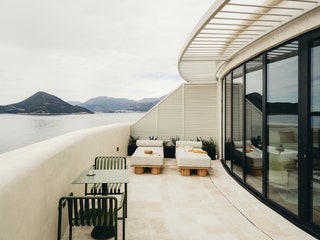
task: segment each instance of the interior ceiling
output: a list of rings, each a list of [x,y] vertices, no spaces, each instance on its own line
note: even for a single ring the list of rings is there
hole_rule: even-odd
[[[196,81],[215,81],[215,75],[217,66],[222,63],[229,60],[238,52],[245,47],[272,31],[313,9],[319,6],[320,0],[226,0],[216,0],[213,5],[195,29],[186,43],[179,58],[179,70],[182,77],[187,81],[193,82]]]

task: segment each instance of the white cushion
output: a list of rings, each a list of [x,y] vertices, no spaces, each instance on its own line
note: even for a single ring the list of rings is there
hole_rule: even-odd
[[[162,166],[164,162],[163,157],[164,157],[163,152],[163,147],[138,147],[133,154],[131,158],[132,165],[135,166]],[[152,150],[153,153],[151,154],[144,154],[145,150]]]
[[[163,145],[163,141],[161,140],[138,140],[137,139],[136,144],[138,147],[141,146],[149,146],[162,147]]]
[[[183,150],[184,149],[177,148],[176,151],[177,166],[179,167],[202,168],[210,168],[211,164],[211,160],[209,156],[207,154],[201,153],[196,153]],[[201,149],[199,148],[193,148],[196,149]]]
[[[234,141],[234,147],[237,148],[242,148],[243,146],[243,142],[241,141]]]
[[[198,141],[177,141],[176,143],[176,147],[188,146],[196,148],[202,148],[202,142]]]
[[[234,147],[237,148],[242,148],[243,146],[243,141],[234,141]],[[247,140],[245,141],[246,147],[247,147],[252,145],[251,140]]]

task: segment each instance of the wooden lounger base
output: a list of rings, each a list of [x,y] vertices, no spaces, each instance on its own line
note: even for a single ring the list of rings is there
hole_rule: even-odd
[[[249,169],[249,173],[255,176],[262,176],[262,167],[250,167],[249,165],[248,171]]]
[[[194,170],[196,171],[198,176],[203,176],[201,177],[207,176],[207,172],[209,168],[195,168],[189,167],[191,168],[180,168],[180,174],[183,176],[189,176],[191,175],[191,171]]]
[[[135,174],[142,174],[146,171],[144,170],[151,169],[151,174],[152,174],[156,175],[161,173],[161,167],[163,166],[135,166],[134,169]]]

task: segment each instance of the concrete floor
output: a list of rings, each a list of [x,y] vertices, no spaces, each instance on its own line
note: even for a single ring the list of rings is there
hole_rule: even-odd
[[[139,175],[132,173],[128,187],[128,217],[126,221],[126,240],[142,240],[146,239],[159,240],[219,240],[223,239],[232,240],[250,240],[279,239],[284,240],[295,239],[300,240],[315,239],[260,202],[245,190],[228,175],[218,160],[211,161],[212,167],[208,176],[200,177],[196,175],[187,176],[181,176],[177,168],[175,159],[165,159],[165,166],[159,176],[146,173]],[[91,228],[74,228],[74,239],[90,239]],[[119,239],[122,239],[121,232],[121,222],[119,222]],[[68,232],[63,239],[68,239]],[[128,164],[130,167],[130,157],[128,157]]]

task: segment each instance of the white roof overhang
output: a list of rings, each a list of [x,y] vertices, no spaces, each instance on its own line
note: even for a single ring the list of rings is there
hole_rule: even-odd
[[[180,55],[178,65],[180,74],[187,82],[201,82],[216,81],[217,72],[225,63],[229,62],[244,49],[249,47],[262,38],[268,35],[278,29],[315,9],[320,8],[320,0],[216,0],[209,10],[194,29],[184,46]],[[317,16],[317,25],[320,25],[320,15]],[[252,55],[257,54],[253,51]]]

